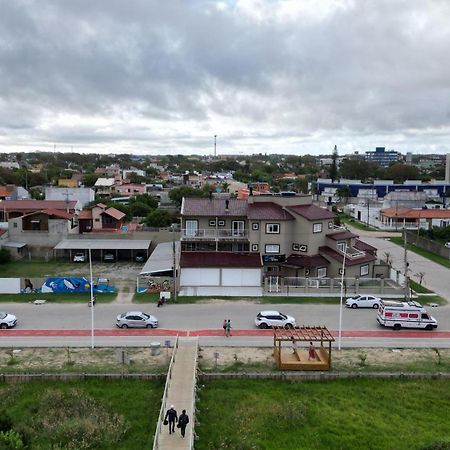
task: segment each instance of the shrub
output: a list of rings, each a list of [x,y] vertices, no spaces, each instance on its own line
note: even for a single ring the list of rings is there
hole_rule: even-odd
[[[5,264],[11,261],[11,256],[9,250],[4,248],[1,248],[0,251],[0,264]]]
[[[5,432],[10,430],[13,428],[13,424],[11,419],[8,413],[4,410],[0,410],[0,432]]]
[[[0,450],[21,450],[26,448],[19,433],[13,430],[7,431],[0,431]]]
[[[450,450],[450,442],[435,442],[421,448],[420,450]]]

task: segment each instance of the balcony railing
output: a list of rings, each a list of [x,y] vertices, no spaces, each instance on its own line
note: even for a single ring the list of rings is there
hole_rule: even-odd
[[[366,252],[359,250],[353,247],[347,247],[346,250],[346,258],[350,259],[354,259],[362,257],[366,255]],[[340,250],[339,250],[341,254],[344,254],[344,252]]]
[[[248,232],[245,230],[216,229],[200,229],[196,230],[182,229],[181,232],[181,239],[184,240],[239,240],[248,239]]]

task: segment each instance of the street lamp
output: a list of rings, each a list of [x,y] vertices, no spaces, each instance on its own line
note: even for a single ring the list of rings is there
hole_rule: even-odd
[[[94,349],[94,310],[95,306],[93,290],[93,279],[92,262],[91,251],[91,247],[90,244],[88,248],[89,256],[90,278],[90,294],[91,316],[91,348]]]
[[[347,243],[346,245],[345,243],[343,260],[341,272],[341,282],[340,299],[339,318],[338,339],[338,350],[341,350],[341,346],[342,326],[342,313],[343,305],[344,285],[344,281],[345,265],[347,249]]]

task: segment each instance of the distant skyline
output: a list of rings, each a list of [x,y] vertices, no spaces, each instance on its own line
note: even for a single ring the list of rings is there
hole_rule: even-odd
[[[187,154],[214,155],[214,134],[217,138],[217,154],[283,153],[288,154],[331,154],[336,143],[340,154],[371,151],[380,146],[406,153],[450,153],[450,66],[447,61],[450,44],[450,2],[443,0],[175,0],[165,2],[158,0],[40,0],[0,0],[0,152],[60,151],[144,154]]]

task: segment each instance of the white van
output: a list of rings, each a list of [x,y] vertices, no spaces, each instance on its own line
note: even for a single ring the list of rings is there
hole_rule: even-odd
[[[420,303],[412,301],[408,302],[389,301],[381,300],[378,311],[377,320],[381,326],[391,327],[395,330],[398,330],[402,328],[418,328],[430,330],[437,328],[438,324],[436,319],[427,313],[424,307]]]

